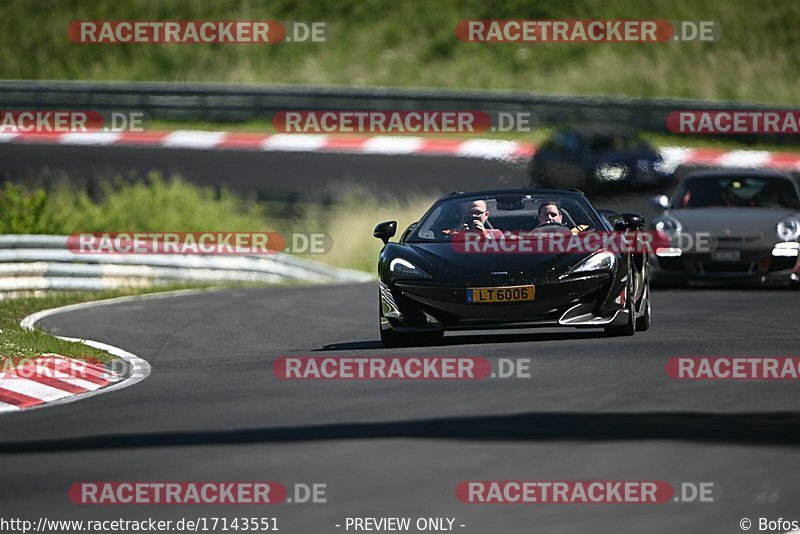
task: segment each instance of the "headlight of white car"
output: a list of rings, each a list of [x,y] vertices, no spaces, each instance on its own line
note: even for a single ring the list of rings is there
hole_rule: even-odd
[[[600,251],[590,256],[571,269],[570,274],[582,272],[586,272],[604,270],[611,270],[615,267],[617,259],[613,253],[606,251]]]
[[[390,262],[389,269],[392,274],[397,278],[406,278],[429,279],[433,278],[426,272],[409,261],[401,258],[395,258]]]
[[[781,220],[777,225],[777,234],[779,238],[785,242],[796,241],[800,236],[800,219],[793,216],[788,216]]]
[[[670,216],[665,216],[654,219],[654,227],[656,231],[664,232],[666,234],[671,238],[675,238],[682,230],[682,225],[678,220]]]

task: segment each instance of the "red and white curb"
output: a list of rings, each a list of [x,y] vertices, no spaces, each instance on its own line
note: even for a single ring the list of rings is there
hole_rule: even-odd
[[[32,407],[86,393],[93,392],[120,381],[121,377],[115,372],[103,366],[53,354],[47,354],[33,360],[25,360],[9,370],[0,373],[0,412],[13,411]]]
[[[147,361],[118,347],[97,341],[61,336],[54,336],[60,339],[79,343],[105,351],[124,360],[127,371],[124,376],[119,376],[104,367],[55,355],[48,355],[36,360],[36,366],[10,370],[0,374],[0,396],[0,410],[0,414],[26,411],[75,401],[132,386],[146,379],[151,373],[151,366]],[[153,294],[128,296],[74,304],[37,312],[25,317],[20,323],[23,328],[32,330],[37,322],[48,316],[101,306],[134,301],[156,299],[214,291],[220,288],[180,290]],[[51,380],[54,368],[61,368],[67,362],[79,370],[70,377],[55,375],[57,381]]]
[[[491,139],[467,139],[397,136],[366,136],[356,137],[314,134],[271,134],[178,130],[176,131],[43,133],[0,133],[0,143],[37,144],[51,144],[69,146],[99,146],[154,147],[178,149],[245,151],[338,153],[376,155],[421,155],[510,160],[527,159],[535,153],[536,147],[530,143]],[[661,151],[669,169],[682,165],[710,166],[728,168],[772,168],[800,172],[800,154],[752,150],[697,149],[681,147],[662,147]]]
[[[102,146],[157,147],[172,149],[263,151],[270,152],[320,152],[375,155],[436,155],[490,159],[505,159],[528,158],[534,153],[534,147],[530,144],[504,140],[478,139],[459,140],[401,136],[386,136],[356,137],[313,134],[280,134],[238,133],[183,130],[173,131],[151,131],[138,133],[86,132],[64,133],[0,133],[0,143],[39,144],[51,144],[71,146]]]

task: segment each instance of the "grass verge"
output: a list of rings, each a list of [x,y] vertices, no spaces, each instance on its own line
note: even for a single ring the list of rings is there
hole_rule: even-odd
[[[598,94],[652,97],[661,96],[796,104],[798,95],[800,39],[795,23],[800,17],[800,3],[787,1],[611,0],[600,2],[555,0],[487,2],[483,0],[410,0],[390,3],[385,0],[271,0],[175,0],[170,2],[77,0],[48,3],[46,9],[29,0],[7,0],[0,4],[0,59],[4,78],[53,79],[203,81],[250,83],[373,86],[460,87],[482,89],[510,89],[557,94]],[[329,25],[329,38],[325,43],[140,45],[128,44],[72,44],[66,36],[70,22],[78,20],[235,20],[324,21]],[[598,19],[715,21],[722,30],[720,39],[711,42],[621,43],[470,43],[457,40],[455,26],[463,19],[527,19],[531,20]]]

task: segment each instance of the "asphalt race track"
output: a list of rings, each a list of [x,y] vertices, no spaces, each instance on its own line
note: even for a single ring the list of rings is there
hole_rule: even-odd
[[[149,147],[103,147],[0,143],[0,180],[36,179],[44,175],[68,178],[73,183],[84,185],[92,179],[106,179],[116,176],[146,176],[148,172],[158,171],[167,176],[177,175],[199,185],[208,186],[224,185],[242,191],[253,191],[274,199],[292,196],[317,197],[346,183],[352,183],[378,191],[400,192],[410,190],[421,192],[461,190],[465,191],[498,187],[524,187],[528,182],[525,164],[515,165],[499,160],[410,155],[353,155],[341,153],[309,153],[234,151],[211,151]]]
[[[112,519],[276,516],[282,533],[343,533],[346,516],[455,517],[455,531],[467,533],[740,533],[739,519],[761,517],[799,519],[800,485],[800,396],[796,382],[673,381],[664,366],[672,356],[797,356],[797,292],[779,290],[701,289],[653,292],[653,328],[629,338],[607,338],[592,330],[450,333],[442,346],[388,350],[377,341],[377,283],[356,286],[237,289],[130,302],[66,313],[44,319],[40,326],[53,333],[97,340],[119,346],[151,362],[154,374],[136,386],[74,403],[4,417],[0,439],[3,479],[0,495],[7,516],[31,519]],[[264,506],[78,506],[69,501],[67,489],[77,481],[254,481],[327,484],[328,503]],[[484,505],[462,504],[456,497],[456,484],[468,480],[655,480],[714,483],[714,502],[635,505]],[[494,362],[502,358],[530,358],[532,377],[473,381],[285,381],[274,377],[272,363],[278,356],[483,356]]]

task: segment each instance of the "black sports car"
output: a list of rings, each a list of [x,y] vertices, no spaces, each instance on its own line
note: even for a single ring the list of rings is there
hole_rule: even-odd
[[[555,131],[537,150],[530,164],[531,186],[538,187],[582,188],[587,191],[599,191],[622,187],[655,188],[671,184],[673,180],[673,173],[665,165],[663,158],[656,149],[630,130],[616,126],[594,125],[583,125]]]
[[[515,240],[522,236],[577,238],[593,233],[609,235],[636,235],[629,232],[643,228],[644,218],[635,214],[600,215],[581,192],[531,189],[452,194],[436,201],[419,222],[410,225],[397,243],[388,241],[398,230],[395,220],[376,225],[374,236],[384,240],[378,267],[380,284],[379,307],[381,339],[386,346],[433,343],[440,340],[445,330],[484,329],[545,326],[601,327],[610,335],[630,335],[649,328],[651,315],[647,252],[600,249],[595,251],[510,248],[508,252],[497,249],[499,241],[504,245],[524,242]],[[479,247],[469,251],[464,242]]]
[[[667,233],[672,241],[671,246],[656,250],[653,260],[653,280],[663,285],[684,285],[689,281],[720,282],[754,285],[770,284],[800,286],[800,192],[791,175],[777,171],[731,170],[707,170],[688,174],[674,192],[671,201],[665,196],[655,197],[653,203],[665,211],[652,221],[652,229]]]

